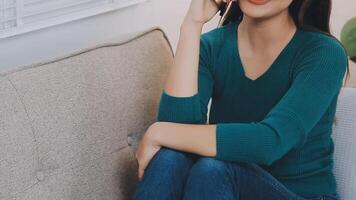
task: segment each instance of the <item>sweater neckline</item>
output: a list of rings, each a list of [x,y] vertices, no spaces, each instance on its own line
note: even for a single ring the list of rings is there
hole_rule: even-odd
[[[293,45],[292,45],[296,39],[299,34],[300,31],[298,27],[296,29],[292,37],[286,45],[273,61],[265,72],[259,76],[255,79],[252,79],[246,76],[245,70],[240,56],[238,45],[238,28],[239,22],[235,22],[233,23],[232,24],[232,30],[233,34],[232,35],[233,51],[233,57],[240,67],[242,74],[243,78],[247,81],[252,83],[257,82],[263,79],[269,75],[273,70],[276,66],[278,62],[284,54],[286,54],[288,51]]]

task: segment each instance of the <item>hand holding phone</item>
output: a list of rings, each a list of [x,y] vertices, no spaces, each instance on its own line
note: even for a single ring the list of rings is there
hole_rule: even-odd
[[[226,19],[226,18],[231,10],[232,4],[237,1],[231,1],[228,3],[222,3],[219,8],[220,11],[220,15],[221,17],[218,24],[218,27],[221,27],[222,25]]]
[[[219,11],[220,10],[222,10],[226,7],[223,5],[229,4],[233,1],[237,1],[235,0],[191,0],[191,1],[186,17],[187,20],[192,21],[196,24],[202,25],[211,20]]]

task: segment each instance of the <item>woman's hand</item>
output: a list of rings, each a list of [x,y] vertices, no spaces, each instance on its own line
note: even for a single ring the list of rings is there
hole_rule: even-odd
[[[141,181],[144,174],[144,170],[145,170],[150,161],[156,153],[160,150],[161,146],[160,146],[155,138],[155,124],[152,124],[147,130],[145,134],[143,136],[140,142],[137,150],[135,154],[135,156],[138,162],[139,167],[138,168],[138,177],[140,181]]]
[[[235,0],[191,0],[191,3],[187,13],[185,19],[195,23],[203,25],[214,17],[219,10],[220,5],[225,2],[225,3],[229,3],[231,1],[237,1]]]

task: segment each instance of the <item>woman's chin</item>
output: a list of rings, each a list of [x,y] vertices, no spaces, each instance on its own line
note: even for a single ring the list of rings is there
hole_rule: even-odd
[[[244,12],[244,15],[248,17],[249,18],[258,20],[259,19],[263,19],[268,18],[269,14],[268,16],[268,13],[262,12],[258,12],[256,10],[249,12],[250,11]]]
[[[244,14],[249,17],[252,18],[263,18],[268,17],[269,14],[271,9],[269,8],[268,1],[267,1],[263,4],[256,4],[250,3],[250,0],[243,0],[245,1],[240,1],[240,7]],[[263,2],[260,0],[258,0],[258,2]],[[256,1],[257,3],[257,0]]]

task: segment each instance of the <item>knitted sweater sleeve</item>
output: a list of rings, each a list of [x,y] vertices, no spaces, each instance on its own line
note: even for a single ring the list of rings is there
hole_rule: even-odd
[[[293,72],[293,80],[288,90],[274,107],[268,113],[263,120],[258,122],[244,123],[218,123],[216,130],[216,139],[217,151],[216,158],[222,160],[251,162],[260,164],[269,165],[280,158],[293,148],[299,147],[306,141],[308,134],[311,130],[321,118],[331,103],[333,98],[338,95],[342,82],[347,64],[347,58],[344,50],[338,42],[330,40],[319,44],[308,45],[303,51],[302,56],[300,56]]]
[[[202,33],[200,40],[199,55],[198,78],[198,92],[192,96],[183,97],[173,96],[170,95],[163,90],[160,100],[157,115],[157,121],[163,121],[180,123],[197,124],[205,124],[207,120],[208,103],[212,94],[214,81],[212,75],[210,66],[211,62],[210,57],[209,43]]]

